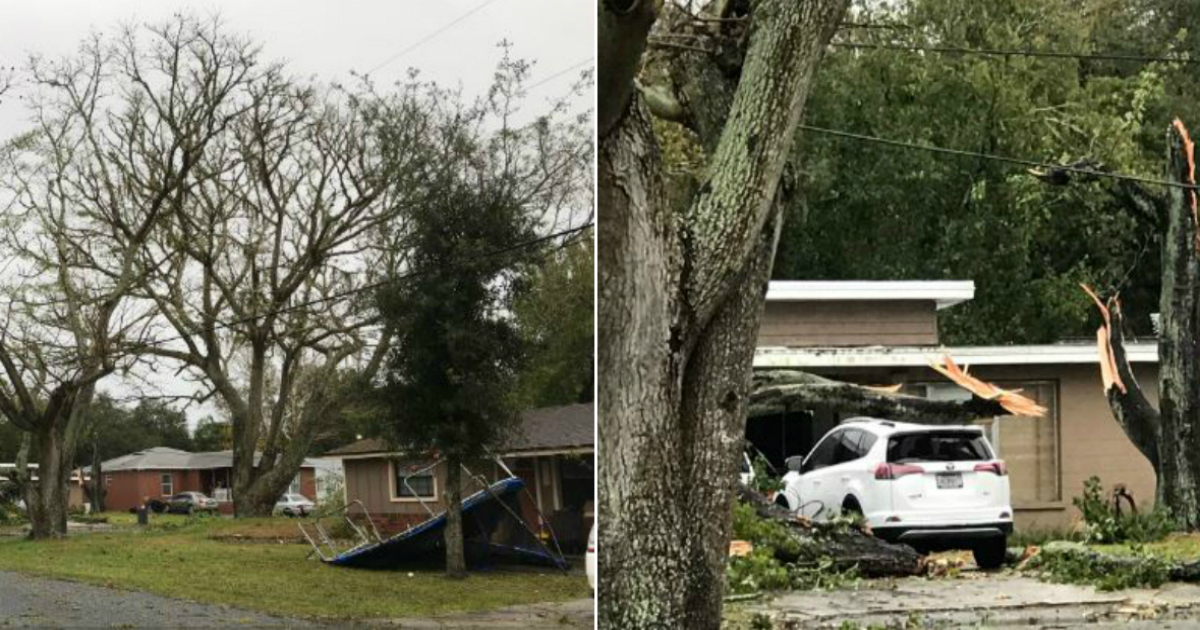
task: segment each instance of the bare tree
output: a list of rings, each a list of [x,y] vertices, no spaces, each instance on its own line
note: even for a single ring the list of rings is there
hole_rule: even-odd
[[[231,122],[233,93],[253,80],[254,52],[246,43],[217,36],[215,24],[182,18],[150,30],[127,26],[113,41],[97,36],[85,42],[77,56],[59,61],[32,60],[29,77],[35,90],[30,100],[36,128],[11,145],[6,155],[4,186],[11,197],[5,241],[18,282],[8,287],[8,324],[0,341],[0,359],[7,381],[0,393],[0,411],[19,428],[37,437],[40,481],[25,486],[35,538],[65,534],[65,491],[96,383],[131,360],[123,350],[146,335],[154,311],[132,295],[145,272],[139,256],[155,225],[179,205],[193,171],[208,143]]]
[[[751,386],[751,360],[782,215],[780,187],[790,149],[819,60],[847,4],[844,0],[712,2],[696,17],[681,3],[634,0],[605,0],[599,3],[599,297],[599,438],[604,445],[599,458],[600,552],[601,583],[600,628],[719,627],[738,451],[743,441],[746,403]],[[662,154],[651,124],[651,113],[684,124],[706,156],[707,167],[696,179],[665,183]]]

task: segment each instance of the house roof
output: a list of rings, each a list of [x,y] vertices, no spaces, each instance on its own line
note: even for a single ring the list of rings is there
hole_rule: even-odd
[[[233,455],[232,450],[193,453],[166,447],[155,447],[119,457],[104,462],[100,465],[105,473],[133,470],[200,470],[232,467]],[[303,467],[313,467],[314,463],[312,459],[305,459]],[[255,453],[255,464],[261,459],[261,453]]]
[[[521,430],[514,433],[504,450],[505,455],[514,454],[594,448],[595,439],[594,426],[594,403],[587,403],[535,409],[523,412]],[[354,457],[363,455],[388,453],[393,451],[383,439],[367,438],[329,452],[328,457]]]
[[[808,301],[934,301],[938,310],[973,299],[975,291],[974,282],[969,280],[961,281],[934,280],[924,281],[907,281],[770,281],[766,297],[767,302]]]
[[[1096,364],[1099,357],[1095,343],[1063,343],[1042,345],[936,347],[932,346],[808,347],[799,348],[761,347],[756,350],[753,362],[755,368],[885,367],[928,366],[930,362],[947,355],[962,365]],[[1157,342],[1129,342],[1124,345],[1130,363],[1158,363]]]

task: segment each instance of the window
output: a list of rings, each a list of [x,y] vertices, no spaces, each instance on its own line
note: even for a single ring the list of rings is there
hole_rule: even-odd
[[[298,473],[292,481],[288,488],[287,492],[291,494],[300,494],[301,484],[301,475]]]
[[[393,464],[394,474],[393,479],[393,499],[403,500],[432,499],[436,498],[436,481],[432,470],[425,470],[425,466],[407,466],[399,464]]]
[[[925,431],[917,433],[898,435],[889,439],[887,454],[887,461],[893,463],[931,462],[944,461],[954,462],[963,461],[979,461],[991,459],[982,434],[968,431]]]
[[[105,475],[105,486],[107,486],[111,485],[113,479],[113,475]]]
[[[841,433],[841,438],[835,448],[834,464],[839,464],[853,461],[859,459],[864,453],[859,450],[859,445],[863,432],[857,429],[847,429]]]
[[[996,456],[1006,462],[1009,471],[1012,502],[1016,508],[1033,504],[1055,503],[1062,500],[1059,452],[1059,410],[1057,402],[1057,384],[1053,381],[990,381],[1005,389],[1019,391],[1049,410],[1044,417],[1010,416],[981,420],[975,423],[983,426]],[[924,384],[927,398],[946,399],[958,392],[957,396],[970,395],[955,385],[947,383]]]
[[[814,449],[805,461],[801,473],[805,473],[832,465],[835,461],[835,456],[840,444],[842,431],[838,431],[826,436]]]
[[[161,475],[160,486],[160,494],[163,496],[171,496],[173,493],[173,481],[171,473],[165,473]]]

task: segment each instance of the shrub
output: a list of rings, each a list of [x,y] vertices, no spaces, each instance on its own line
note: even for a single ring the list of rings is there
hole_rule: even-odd
[[[1165,507],[1157,506],[1150,512],[1122,514],[1118,514],[1108,499],[1099,478],[1094,475],[1084,483],[1084,491],[1082,495],[1073,499],[1073,504],[1080,510],[1085,524],[1084,537],[1085,542],[1104,544],[1131,542],[1140,543],[1158,541],[1177,528],[1176,522]]]

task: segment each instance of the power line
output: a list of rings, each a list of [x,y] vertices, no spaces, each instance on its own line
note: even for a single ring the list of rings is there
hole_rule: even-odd
[[[923,150],[934,153],[989,160],[1020,165],[1028,167],[1062,171],[1078,174],[1192,190],[1197,189],[1195,185],[1119,173],[1101,171],[1067,165],[1056,164],[1026,159],[947,148],[871,136],[844,131],[801,124],[799,128],[813,132],[838,137],[902,148]]]
[[[1024,49],[973,48],[949,46],[924,46],[904,44],[876,44],[861,42],[830,42],[830,46],[854,49],[870,49],[893,50],[912,52],[929,52],[941,54],[972,54],[988,56],[1019,56],[1064,59],[1075,59],[1109,61],[1152,62],[1168,62],[1190,64],[1200,63],[1200,60],[1182,58],[1145,55],[1131,55],[1112,53],[1081,53],[1058,51],[1043,51]]]
[[[385,60],[373,68],[367,71],[367,75],[373,73],[412,51],[446,31],[496,1],[497,0],[485,0],[484,2],[467,12],[457,17],[428,35],[405,48]]]
[[[283,314],[299,309],[324,303],[338,301],[357,296],[364,292],[384,287],[389,284],[426,274],[433,270],[419,269],[394,276],[350,290],[291,305],[272,311],[226,322],[218,322],[213,328],[217,330],[229,329],[237,325],[249,323],[266,317]],[[593,220],[582,225],[563,230],[482,254],[472,260],[483,260],[516,250],[534,246],[561,237],[577,234],[591,228],[594,224]],[[184,340],[188,337],[182,335],[171,337],[140,344],[144,346],[160,346],[171,342]],[[557,251],[569,244],[565,242],[553,251]]]
[[[553,80],[590,62],[594,61],[594,57],[589,57],[579,61],[574,64],[551,75],[537,82],[526,88],[526,91],[532,91],[540,86]]]

